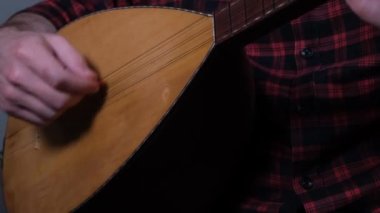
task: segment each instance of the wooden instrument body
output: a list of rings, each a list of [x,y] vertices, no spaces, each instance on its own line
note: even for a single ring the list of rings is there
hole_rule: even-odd
[[[144,7],[119,9],[108,12],[103,12],[80,19],[60,32],[79,50],[85,55],[89,62],[104,80],[107,86],[97,95],[89,98],[65,114],[54,124],[46,129],[39,129],[13,118],[9,120],[4,157],[4,187],[6,203],[9,212],[68,212],[74,210],[82,212],[159,212],[188,213],[229,212],[223,204],[234,201],[232,197],[243,184],[241,172],[253,170],[252,164],[245,168],[241,160],[249,149],[251,157],[255,148],[245,146],[251,141],[252,108],[249,79],[238,65],[243,65],[238,54],[245,42],[287,21],[281,17],[269,24],[261,22],[261,31],[235,35],[296,0],[278,0],[268,3],[264,1],[237,0],[213,16],[177,9]],[[214,20],[222,20],[215,30]],[[232,41],[223,42],[233,36],[238,45]],[[214,51],[214,45],[225,42]],[[292,16],[296,16],[303,12],[297,10]],[[221,207],[216,212],[214,205]],[[313,4],[300,2],[305,6]]]
[[[180,10],[160,8],[129,8],[100,13],[83,18],[75,22],[60,32],[64,36],[83,54],[105,82],[107,87],[103,93],[93,99],[91,104],[97,105],[96,110],[87,105],[78,112],[70,112],[46,130],[37,128],[12,118],[10,119],[6,139],[4,161],[4,182],[6,203],[10,212],[67,212],[74,209],[87,199],[111,178],[141,146],[168,112],[197,71],[214,45],[213,36],[213,20],[211,16]],[[87,123],[87,127],[80,124]]]

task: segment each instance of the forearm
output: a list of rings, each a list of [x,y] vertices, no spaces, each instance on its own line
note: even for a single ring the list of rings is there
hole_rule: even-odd
[[[29,31],[47,33],[52,33],[56,32],[56,28],[55,27],[50,21],[43,17],[39,15],[31,13],[21,13],[14,16],[1,26],[1,28],[16,29],[16,30],[25,31]]]

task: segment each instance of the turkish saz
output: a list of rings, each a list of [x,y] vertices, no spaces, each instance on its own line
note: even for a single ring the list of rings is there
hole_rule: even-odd
[[[210,59],[229,66],[225,59],[217,61],[215,57],[218,47],[261,23],[291,5],[296,0],[237,0],[225,2],[225,6],[212,14],[207,14],[175,8],[153,7],[129,7],[98,12],[82,18],[64,27],[59,33],[70,41],[87,59],[89,63],[99,74],[105,83],[105,87],[97,95],[87,98],[76,107],[72,108],[54,123],[45,128],[39,128],[14,118],[9,119],[6,138],[3,166],[3,178],[6,207],[10,213],[101,212],[213,212],[211,203],[221,202],[220,195],[228,191],[226,184],[233,179],[230,174],[236,172],[235,160],[239,158],[239,139],[237,114],[242,108],[231,114],[226,108],[235,106],[234,98],[238,92],[228,95],[234,89],[224,81],[232,81],[231,73],[219,85],[221,89],[198,90],[202,104],[198,105],[182,97],[187,95],[198,75],[202,75],[204,67],[210,67]],[[217,98],[216,92],[224,91],[219,103],[207,108],[204,103]],[[209,79],[215,79],[223,73],[213,73]],[[210,122],[204,119],[208,116],[212,117]],[[226,121],[236,127],[231,128]],[[180,111],[185,104],[187,109]]]

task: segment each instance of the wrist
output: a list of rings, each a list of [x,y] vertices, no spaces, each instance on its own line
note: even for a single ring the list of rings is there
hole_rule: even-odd
[[[57,31],[53,24],[45,18],[39,15],[38,15],[31,13],[21,13],[12,17],[6,22],[2,25],[0,27],[1,30],[4,30],[12,32],[17,31],[31,31],[45,33],[54,33]]]

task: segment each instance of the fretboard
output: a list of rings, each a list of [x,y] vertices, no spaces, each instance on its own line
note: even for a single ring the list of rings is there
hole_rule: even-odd
[[[225,0],[225,6],[214,13],[215,33],[215,38],[216,44],[222,43],[224,41],[232,37],[250,27],[254,25],[259,23],[266,18],[285,8],[299,0]]]

